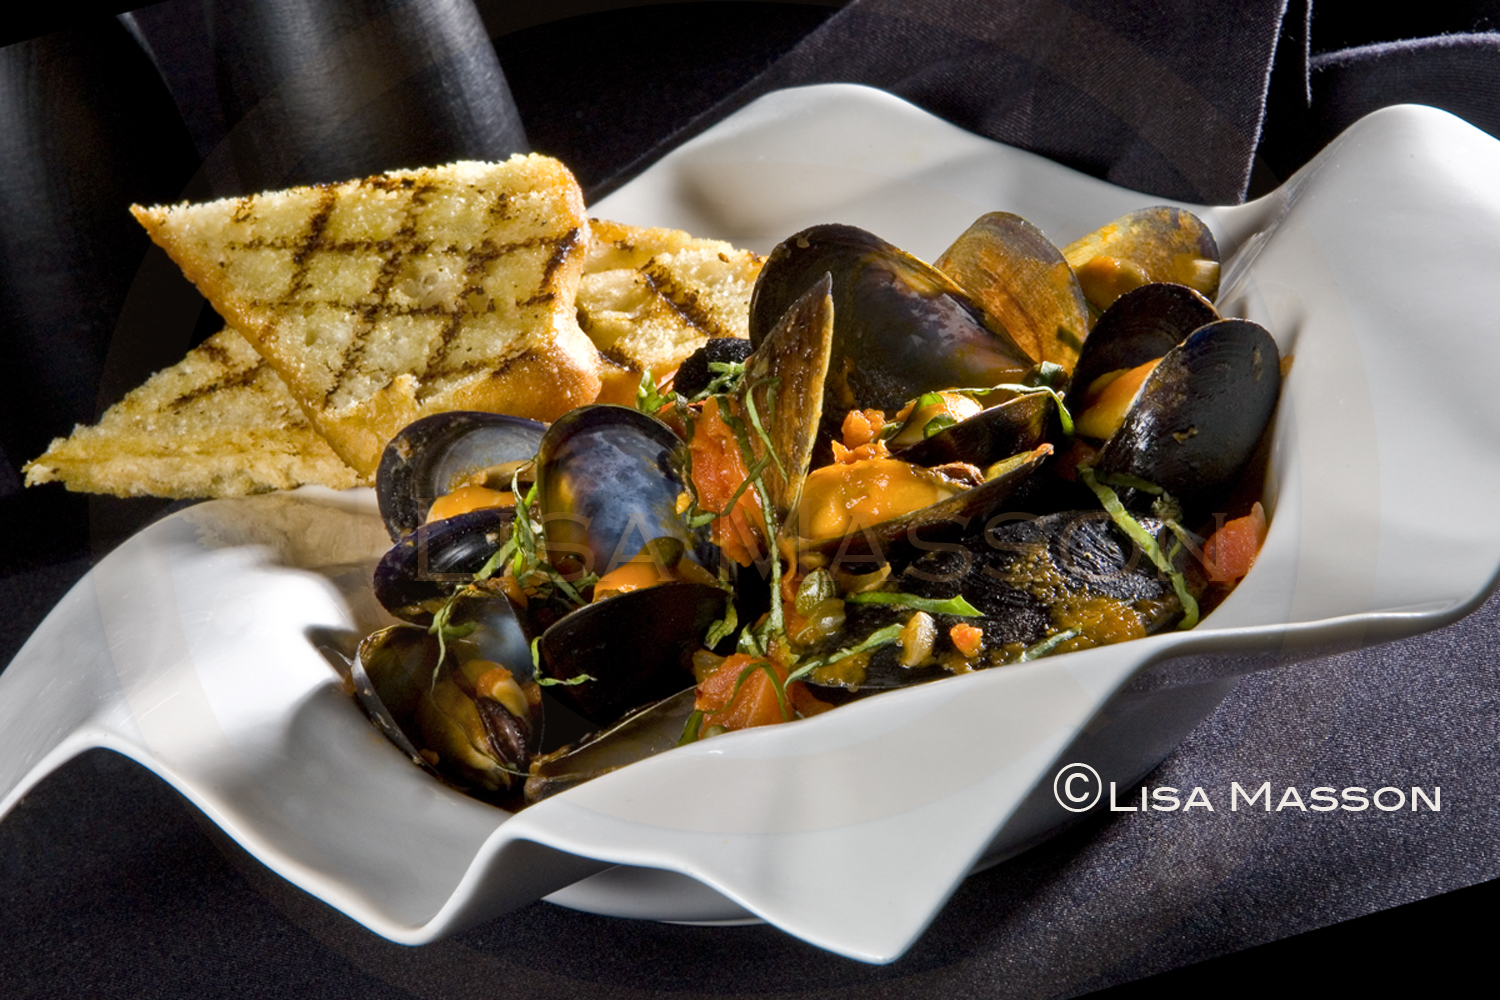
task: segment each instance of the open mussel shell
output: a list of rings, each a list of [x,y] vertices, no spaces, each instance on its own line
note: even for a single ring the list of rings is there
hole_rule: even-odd
[[[382,557],[373,574],[374,595],[388,611],[405,620],[424,625],[431,623],[434,610],[456,587],[469,583],[510,537],[515,515],[514,508],[482,508],[430,524],[424,524],[402,538]]]
[[[569,684],[551,687],[553,693],[571,702],[580,713],[597,724],[607,725],[629,709],[661,698],[694,682],[691,660],[712,624],[726,613],[726,592],[708,584],[672,582],[621,594],[581,608],[559,620],[542,635],[539,647],[547,674]],[[593,679],[576,682],[583,674]]]
[[[894,605],[862,604],[846,599],[844,632],[807,651],[808,655],[823,655],[850,642],[849,636],[864,636],[890,624],[910,625],[918,613],[930,619],[922,648],[906,649],[905,642],[877,649],[867,657],[816,669],[807,679],[817,697],[833,703],[948,676],[953,673],[1016,662],[1039,644],[1071,630],[1068,649],[1088,648],[1160,632],[1180,622],[1183,610],[1171,583],[1102,510],[1064,512],[1042,517],[1019,513],[1005,514],[958,543],[931,549],[906,566],[896,581],[899,591],[941,601],[962,596],[980,613],[978,617],[920,612]],[[957,650],[949,630],[960,623],[982,630],[982,647],[976,656],[966,656]],[[1161,533],[1162,522],[1145,516],[1138,520],[1147,532]]]
[[[751,340],[758,347],[797,299],[826,275],[831,275],[834,333],[825,392],[824,421],[839,421],[848,410],[862,408],[894,409],[925,392],[960,386],[988,386],[1018,381],[1032,365],[1031,359],[953,280],[940,271],[863,230],[848,225],[820,225],[794,235],[774,248],[759,276],[751,300],[749,327]]]
[[[689,558],[708,564],[701,533],[689,527],[678,511],[678,501],[686,489],[684,444],[670,428],[653,417],[627,407],[594,404],[574,410],[550,425],[538,449],[536,474],[543,529],[553,565],[569,573],[579,570],[602,575],[636,556],[649,543],[665,537],[678,540]]]
[[[831,297],[832,277],[826,274],[793,303],[750,357],[742,384],[745,401],[753,405],[777,460],[768,464],[761,475],[769,503],[779,520],[795,507],[812,458],[822,412],[824,388],[834,338],[834,310]],[[758,459],[766,449],[758,434],[750,437]]]
[[[1066,402],[1075,412],[1095,380],[1108,373],[1130,369],[1163,356],[1183,341],[1195,330],[1220,318],[1212,304],[1195,290],[1181,284],[1154,282],[1121,295],[1100,317],[1080,354]]]
[[[1090,316],[1087,302],[1076,277],[1061,251],[1034,225],[1012,213],[994,212],[980,217],[933,264],[955,281],[984,309],[1035,362],[1051,362],[1071,373],[1089,328]]]
[[[1062,252],[1074,271],[1089,302],[1101,310],[1108,308],[1122,293],[1149,282],[1169,282],[1187,285],[1212,300],[1217,296],[1220,255],[1214,236],[1202,220],[1187,210],[1169,206],[1155,206],[1130,213],[1064,247]]]
[[[531,420],[485,412],[455,411],[431,415],[409,424],[388,443],[376,473],[376,491],[382,517],[393,540],[399,540],[424,522],[434,501],[494,469],[502,481],[491,488],[510,489],[509,467],[530,460],[537,450],[546,426]]]
[[[990,407],[971,417],[944,429],[908,447],[893,452],[894,457],[925,468],[955,462],[963,462],[983,468],[1006,457],[1034,449],[1046,438],[1055,408],[1052,397],[1044,393],[1032,393],[1018,396],[999,405]]]
[[[1073,629],[1087,640],[1085,645],[1104,645],[1161,631],[1177,623],[1183,614],[1172,584],[1102,509],[1062,512],[1042,517],[1016,513],[991,522],[973,544],[925,554],[906,568],[900,580],[901,589],[930,598],[950,598],[960,594],[982,614],[966,621],[984,628],[986,649],[1003,652],[1006,646],[1030,647],[1059,632]],[[1151,516],[1136,519],[1143,529],[1155,536],[1163,534],[1163,523]]]
[[[870,525],[860,525],[843,535],[823,539],[798,538],[799,558],[807,567],[823,567],[855,574],[868,573],[888,564],[898,570],[933,547],[948,544],[970,532],[981,529],[988,519],[1001,512],[1007,500],[1019,493],[1053,452],[1051,444],[1041,444],[1022,456],[1003,473],[979,485],[926,507]]]
[[[514,797],[542,740],[541,692],[532,671],[529,647],[508,601],[501,596],[463,598],[449,623],[457,628],[443,646],[427,629],[400,625],[375,632],[362,642],[352,668],[356,698],[376,726],[417,764],[469,793],[498,802]]]
[[[1189,509],[1214,502],[1235,482],[1246,467],[1274,413],[1281,387],[1280,352],[1267,330],[1248,320],[1224,319],[1202,326],[1164,356],[1139,389],[1120,427],[1105,444],[1094,464],[1102,472],[1135,476],[1161,487]]]
[[[525,802],[531,804],[604,774],[676,747],[694,709],[697,688],[690,687],[631,713],[605,730],[586,738],[575,746],[563,749],[540,760],[525,783]]]

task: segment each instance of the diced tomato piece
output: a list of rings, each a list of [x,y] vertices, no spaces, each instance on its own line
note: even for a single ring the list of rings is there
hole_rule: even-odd
[[[814,715],[834,707],[812,695],[801,681],[784,684],[789,671],[773,658],[734,654],[723,661],[714,672],[698,685],[694,709],[704,713],[702,727],[719,726],[733,730],[780,723],[797,717]],[[784,709],[768,670],[783,684],[787,703]]]
[[[736,654],[727,658],[713,674],[698,686],[695,710],[704,712],[703,726],[721,726],[733,730],[773,724],[788,720],[791,709],[789,702],[784,713],[767,668],[776,673],[778,680],[784,679],[788,671],[766,658]]]
[[[1245,576],[1253,565],[1267,534],[1267,523],[1262,505],[1256,501],[1250,514],[1227,522],[1210,536],[1203,547],[1203,561],[1213,582],[1232,582]]]
[[[977,655],[982,648],[983,632],[980,628],[961,622],[953,626],[950,630],[950,637],[958,651],[966,658],[971,658]]]
[[[692,478],[701,504],[705,509],[722,510],[748,476],[748,469],[733,431],[720,415],[716,399],[711,397],[705,401],[695,426],[691,443]],[[750,565],[759,548],[758,539],[766,535],[764,522],[754,490],[750,488],[744,492],[729,515],[715,519],[710,526],[710,539],[741,567]]]

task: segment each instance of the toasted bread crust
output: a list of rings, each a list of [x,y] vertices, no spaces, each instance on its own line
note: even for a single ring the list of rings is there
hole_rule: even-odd
[[[75,428],[71,437],[54,439],[47,452],[24,467],[27,486],[60,480],[72,491],[179,498],[242,495],[313,484],[341,490],[356,485],[358,477],[313,429],[280,379],[241,336],[226,328],[190,352],[181,362],[156,374],[108,410],[96,426]]]
[[[461,163],[198,205],[131,209],[145,227],[222,314],[274,367],[313,424],[347,463],[365,476],[373,472],[385,442],[410,420],[449,408],[458,400],[488,401],[488,407],[549,420],[598,396],[600,358],[577,324],[574,303],[589,240],[581,192],[569,172],[553,159],[517,156],[503,164]]]
[[[316,428],[277,371],[234,328],[227,328],[128,395],[93,427],[80,427],[25,467],[28,486],[61,480],[70,490],[175,497],[232,496],[312,484],[344,489],[366,480],[332,450],[322,433],[341,441],[346,454],[378,454],[389,434],[424,413],[450,409],[487,409],[547,420],[584,401],[632,404],[643,371],[653,371],[659,380],[711,336],[744,336],[749,290],[762,262],[757,255],[676,230],[640,228],[591,219],[586,255],[577,252],[583,233],[553,244],[548,258],[557,293],[539,305],[553,338],[477,363],[469,378],[424,380],[402,371],[352,405],[321,409]],[[290,329],[274,308],[245,300],[239,311],[242,323],[260,323],[263,339],[274,340]],[[375,252],[383,234],[369,221],[359,245],[336,251],[355,270],[363,266],[356,251]],[[170,209],[132,209],[163,240],[173,240]],[[255,200],[241,198],[226,225],[243,229],[254,212]],[[201,283],[223,284],[222,299],[237,298],[214,266],[192,272]],[[598,339],[590,339],[570,318],[575,311]],[[189,262],[211,259],[187,246],[183,252]],[[495,260],[515,251],[496,246]],[[569,286],[578,288],[575,300],[564,294]]]

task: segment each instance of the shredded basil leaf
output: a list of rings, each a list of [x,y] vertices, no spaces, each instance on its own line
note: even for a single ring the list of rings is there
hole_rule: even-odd
[[[927,598],[899,592],[885,591],[873,591],[869,592],[846,595],[845,603],[894,605],[932,613],[940,613],[964,617],[972,617],[981,616],[982,612],[975,608],[961,595],[946,599]]]
[[[946,412],[935,416],[923,426],[923,438],[930,438],[945,429],[955,425],[958,421]]]
[[[805,661],[789,674],[785,683],[789,684],[806,676],[819,667],[835,662],[846,657],[873,650],[897,642],[904,625],[894,624],[873,632],[866,639],[852,647],[846,648],[824,656]]]
[[[1109,487],[1126,488],[1134,489],[1155,496],[1167,496],[1162,487],[1140,477],[1127,473],[1102,473],[1095,471],[1095,475],[1098,481]]]
[[[1047,638],[1026,649],[1020,656],[1018,662],[1026,662],[1040,658],[1050,654],[1056,647],[1066,641],[1078,636],[1082,633],[1076,629],[1068,629]]]
[[[700,710],[695,709],[689,716],[686,722],[682,733],[676,743],[677,746],[683,746],[698,740],[700,735],[705,714]]]
[[[710,627],[704,639],[704,646],[711,650],[726,637],[732,634],[738,626],[738,618],[732,590],[726,593],[726,605],[724,617],[715,621]]]
[[[764,672],[771,681],[784,721],[790,721],[793,717],[787,697],[784,683],[776,673],[771,663],[763,659],[756,659],[748,663],[741,669],[726,705],[731,704],[748,678],[758,669]]]
[[[530,645],[533,664],[533,675],[539,686],[546,687],[559,685],[564,686],[572,686],[597,679],[587,674],[581,674],[565,680],[553,678],[543,673],[541,666],[541,658],[539,650],[540,637],[535,637]]]
[[[482,567],[473,575],[476,582],[490,579],[499,567],[517,551],[518,547],[513,531],[511,537],[498,549],[493,553]]]
[[[1184,612],[1183,620],[1177,625],[1180,630],[1190,629],[1198,623],[1199,609],[1195,598],[1188,592],[1183,574],[1175,568],[1163,553],[1153,537],[1133,518],[1125,510],[1117,495],[1110,487],[1099,481],[1092,468],[1087,465],[1078,465],[1078,473],[1100,501],[1114,523],[1140,546],[1161,572],[1168,575]]]
[[[1061,428],[1065,436],[1070,438],[1074,436],[1074,422],[1060,394],[1049,385],[1030,386],[1023,384],[1013,383],[997,385],[992,390],[1008,390],[1024,395],[1030,394],[1045,393],[1051,396],[1057,408]]]
[[[1066,382],[1068,374],[1067,369],[1055,362],[1043,361],[1024,377],[1023,383],[1039,387],[1050,387],[1054,388]]]
[[[642,373],[641,379],[636,392],[636,409],[653,415],[671,401],[670,396],[665,396],[658,392],[652,373],[649,369]]]
[[[690,402],[699,402],[713,395],[725,394],[735,391],[746,370],[744,362],[709,362],[708,369],[715,374],[706,387],[691,398]]]

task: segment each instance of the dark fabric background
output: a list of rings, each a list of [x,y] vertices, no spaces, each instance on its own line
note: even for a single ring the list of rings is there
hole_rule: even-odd
[[[52,4],[6,22],[0,60],[0,352],[10,377],[0,398],[1,664],[89,565],[169,505],[20,489],[18,465],[217,327],[216,317],[120,211],[129,201],[171,201],[530,147],[565,159],[595,199],[627,180],[665,150],[775,87],[843,79],[881,86],[961,125],[1149,194],[1229,203],[1270,190],[1358,116],[1392,102],[1434,103],[1500,134],[1500,0],[1397,6],[1270,0],[1235,5],[1087,0],[856,0],[852,3],[677,3],[326,0],[322,2],[169,0],[119,20]],[[152,775],[108,752],[90,752],[42,783],[0,825],[0,996],[696,997],[701,996],[912,997],[1069,996],[1101,989],[1194,992],[1247,982],[1286,992],[1450,983],[1485,960],[1483,914],[1500,902],[1496,749],[1500,744],[1500,601],[1435,634],[1251,676],[1148,780],[1150,784],[1442,785],[1441,814],[1098,817],[1013,861],[969,879],[908,956],[879,969],[827,955],[766,927],[707,929],[607,920],[538,903],[445,942],[413,950],[388,943],[268,874]]]

